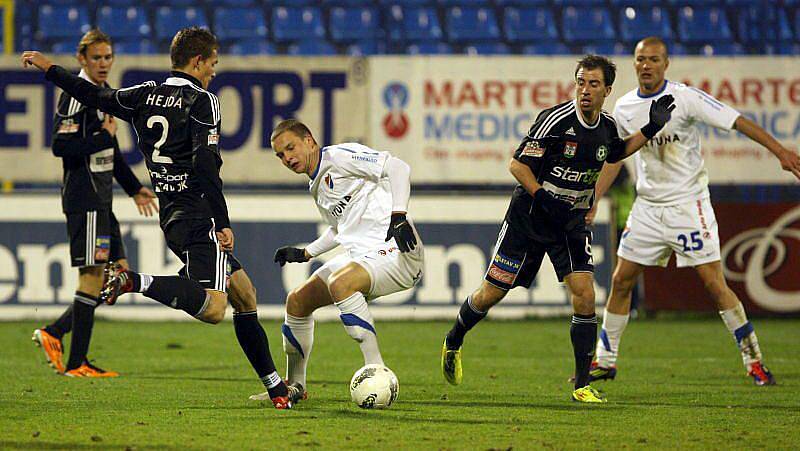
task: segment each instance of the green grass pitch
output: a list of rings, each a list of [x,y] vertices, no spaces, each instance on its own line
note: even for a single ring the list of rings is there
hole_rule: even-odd
[[[607,405],[577,405],[569,400],[572,362],[568,319],[509,322],[485,321],[468,336],[465,348],[465,380],[459,388],[446,385],[439,371],[440,343],[449,326],[447,322],[407,323],[378,322],[377,326],[384,357],[400,380],[400,397],[390,410],[363,411],[350,402],[347,384],[354,371],[361,366],[360,352],[338,323],[318,323],[309,373],[310,399],[290,411],[276,411],[269,405],[248,401],[247,396],[263,390],[238,347],[230,321],[216,326],[193,323],[141,323],[97,322],[90,356],[101,366],[120,371],[123,377],[113,380],[66,379],[55,375],[44,363],[44,354],[29,341],[35,323],[0,323],[0,449],[294,449],[303,447],[381,449],[702,448],[795,448],[800,441],[800,359],[800,320],[754,320],[766,360],[780,383],[775,387],[755,387],[744,372],[732,339],[719,319],[633,321],[623,340],[619,375],[615,381],[596,384],[610,399]],[[278,322],[264,322],[280,372],[285,367]]]

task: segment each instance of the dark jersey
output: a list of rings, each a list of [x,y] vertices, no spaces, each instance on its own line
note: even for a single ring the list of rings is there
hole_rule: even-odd
[[[220,121],[219,102],[215,95],[199,87],[199,81],[184,73],[176,72],[161,85],[151,82],[116,90],[97,87],[70,74],[61,67],[53,65],[45,76],[83,103],[96,107],[132,124],[138,136],[138,145],[144,156],[154,189],[159,199],[161,225],[165,230],[172,221],[187,219],[214,218],[217,230],[230,226],[219,171],[222,162],[218,147]]]
[[[585,123],[572,100],[542,111],[514,154],[514,158],[530,167],[539,184],[556,198],[571,204],[573,217],[570,223],[576,225],[591,207],[594,201],[594,189],[601,170],[605,162],[615,163],[625,157],[625,144],[618,134],[614,120],[608,113],[602,112],[596,124],[590,125]],[[546,218],[537,217],[532,196],[519,184],[514,192],[508,214],[510,222],[529,226],[535,230],[542,230],[546,223]]]
[[[87,107],[66,93],[61,93],[54,121],[52,149],[54,155],[61,158],[63,167],[62,196],[62,208],[65,213],[74,213],[110,209],[112,205],[112,177],[116,179],[130,197],[135,194],[143,187],[125,162],[120,152],[117,140],[102,127],[103,113],[94,108]]]

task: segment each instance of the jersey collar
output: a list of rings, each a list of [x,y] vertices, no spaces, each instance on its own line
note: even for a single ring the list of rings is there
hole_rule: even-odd
[[[646,95],[642,94],[640,88],[639,89],[638,87],[636,92],[638,97],[643,99],[650,98],[657,96],[661,94],[665,91],[668,84],[669,84],[669,80],[665,79],[662,88],[656,92],[652,94]]]
[[[597,128],[601,121],[602,113],[598,115],[597,121],[592,125],[588,125],[585,121],[580,110],[579,105],[577,99],[574,100],[575,109],[575,113],[581,126],[587,129],[593,129]]]
[[[311,175],[310,178],[312,182],[314,181],[320,170],[321,165],[322,161],[322,155],[323,149],[320,145],[319,150],[319,155],[318,162],[317,166],[314,171]]]
[[[85,71],[82,68],[78,75],[78,77],[83,79],[93,84],[93,85],[97,85],[88,75]]]
[[[166,80],[165,84],[177,86],[191,85],[199,89],[200,85],[201,85],[198,79],[184,72],[176,71],[171,71],[170,74],[171,76]]]

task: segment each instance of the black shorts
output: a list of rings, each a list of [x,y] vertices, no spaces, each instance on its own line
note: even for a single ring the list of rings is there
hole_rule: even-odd
[[[232,253],[220,250],[215,232],[214,219],[192,219],[178,220],[169,224],[165,232],[165,237],[169,248],[185,264],[179,272],[180,275],[196,281],[205,288],[225,292],[232,273],[242,268],[241,264]]]
[[[536,276],[546,252],[552,262],[559,281],[563,281],[566,276],[574,272],[586,272],[593,273],[594,269],[591,251],[592,233],[584,224],[574,228],[569,232],[557,231],[548,234],[550,239],[533,239],[529,234],[505,221],[501,229],[492,259],[485,275],[485,280],[502,289],[507,290],[519,286],[529,287]]]
[[[110,261],[126,258],[125,248],[121,236],[119,223],[111,210],[98,210],[78,213],[67,213],[67,230],[70,242],[71,266],[76,267],[103,265]]]

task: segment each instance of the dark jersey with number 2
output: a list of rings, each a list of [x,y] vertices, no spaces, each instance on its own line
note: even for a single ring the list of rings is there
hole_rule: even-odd
[[[145,158],[153,187],[159,199],[161,227],[165,230],[173,221],[187,219],[214,218],[217,231],[230,226],[219,171],[222,162],[218,147],[220,120],[219,101],[215,95],[201,88],[199,81],[185,73],[175,72],[163,83],[159,85],[152,81],[139,85],[117,90],[96,86],[71,74],[59,66],[54,65],[46,72],[46,77],[82,103],[99,109],[132,124],[138,136],[138,145]]]
[[[539,184],[554,197],[572,205],[573,224],[578,224],[594,203],[594,187],[605,162],[616,162],[624,158],[625,148],[624,142],[619,138],[615,122],[609,114],[602,112],[597,122],[591,125],[586,123],[576,108],[574,99],[542,111],[514,154],[514,158],[530,167]],[[512,224],[524,227],[534,232],[534,236],[549,235],[550,225],[541,215],[540,210],[534,209],[534,198],[520,184],[515,189],[506,219]]]

